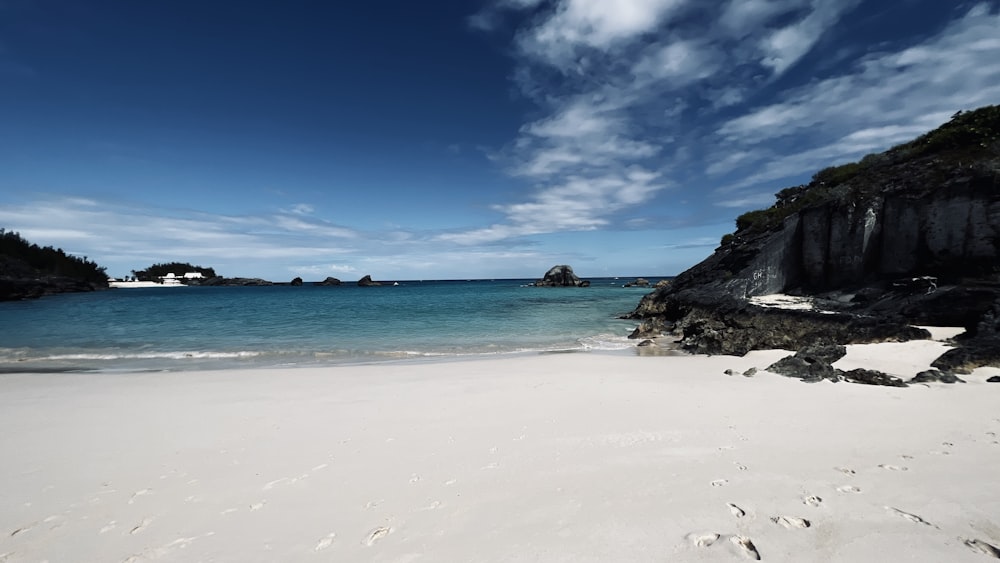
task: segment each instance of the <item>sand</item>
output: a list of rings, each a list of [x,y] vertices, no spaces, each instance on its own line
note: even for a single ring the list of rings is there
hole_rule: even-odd
[[[788,353],[770,350],[742,357],[630,357],[585,353],[521,356],[481,360],[300,369],[128,374],[13,374],[0,376],[0,561],[100,562],[149,561],[601,561],[788,561],[802,562],[989,561],[991,546],[1000,546],[1000,384],[984,383],[996,370],[980,370],[964,384],[891,388],[827,382],[807,384],[761,371],[753,377],[723,375],[725,369],[763,368]],[[876,366],[909,377],[939,354],[944,343],[854,346],[837,367]]]

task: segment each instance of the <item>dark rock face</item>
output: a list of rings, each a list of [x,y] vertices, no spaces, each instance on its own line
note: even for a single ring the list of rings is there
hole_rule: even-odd
[[[290,283],[291,286],[301,286],[303,285],[303,281],[301,277],[295,277]]]
[[[571,267],[567,265],[558,265],[553,267],[544,275],[543,279],[539,280],[533,284],[537,287],[589,287],[590,282],[582,280],[576,276]]]
[[[328,277],[321,282],[317,282],[316,285],[325,286],[338,286],[342,284],[341,280],[333,277]]]
[[[970,334],[955,340],[962,346],[945,354],[933,365],[945,372],[963,372],[982,365],[1000,365],[1000,267],[1000,143],[1000,107],[977,109],[973,120],[959,119],[944,137],[927,136],[864,161],[818,173],[811,184],[783,190],[772,208],[746,214],[737,219],[738,231],[727,236],[712,255],[675,278],[670,285],[647,294],[628,318],[641,319],[659,318],[672,327],[686,350],[702,353],[742,354],[752,349],[779,348],[798,350],[815,342],[842,344],[930,337],[910,324],[965,326]],[[834,314],[758,308],[748,303],[748,298],[775,293],[833,297],[825,308]],[[970,134],[976,140],[965,145],[953,139],[927,150],[930,138],[963,139]],[[874,376],[859,373],[856,377],[875,381]]]
[[[369,287],[379,286],[383,285],[379,282],[373,281],[370,275],[366,275],[358,281],[356,285],[363,287]]]

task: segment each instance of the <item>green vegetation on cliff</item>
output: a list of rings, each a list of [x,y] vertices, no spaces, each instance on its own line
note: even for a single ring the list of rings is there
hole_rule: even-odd
[[[965,167],[1000,174],[1000,106],[993,105],[966,112],[959,111],[944,125],[911,141],[892,148],[882,153],[868,155],[859,161],[828,167],[816,173],[809,184],[788,188],[776,194],[777,201],[771,208],[750,211],[739,216],[736,220],[737,233],[749,234],[773,230],[780,227],[786,218],[804,209],[834,200],[864,201],[904,177],[915,179],[919,176],[926,185],[928,178],[949,176],[944,172]],[[721,242],[725,246],[738,239],[733,235],[725,235]],[[904,170],[908,165],[913,169]]]
[[[56,249],[50,246],[41,247],[22,238],[19,233],[0,228],[0,276],[11,278],[31,278],[45,276],[55,276],[69,278],[103,286],[107,286],[107,277],[105,269],[86,257],[81,258],[67,254],[61,249]]]
[[[156,281],[170,273],[178,277],[190,272],[199,272],[206,278],[210,278],[217,277],[214,269],[210,267],[204,267],[192,265],[188,263],[172,262],[168,263],[155,264],[143,270],[133,270],[132,273],[138,280],[145,281]]]

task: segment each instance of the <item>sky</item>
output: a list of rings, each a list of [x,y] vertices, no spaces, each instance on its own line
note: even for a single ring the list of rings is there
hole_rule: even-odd
[[[1000,0],[370,0],[366,1],[0,0],[0,227],[97,262],[117,277],[156,263],[178,261],[213,267],[221,275],[271,279],[416,279],[537,278],[555,264],[570,264],[581,277],[677,274],[709,255],[740,213],[772,204],[776,191],[806,182],[819,169],[887,149],[946,122],[955,112],[1000,103]]]

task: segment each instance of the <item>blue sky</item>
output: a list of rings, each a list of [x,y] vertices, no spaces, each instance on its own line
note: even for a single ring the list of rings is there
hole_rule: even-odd
[[[277,280],[339,278],[413,279],[538,277],[554,264],[569,263],[582,276],[676,274],[707,256],[742,211],[768,206],[779,189],[805,182],[818,169],[888,148],[941,124],[957,111],[1000,102],[1000,1],[924,0],[464,0],[345,2],[0,0],[0,225],[33,241],[89,257],[119,276],[156,262],[185,261],[215,267],[220,274]]]

